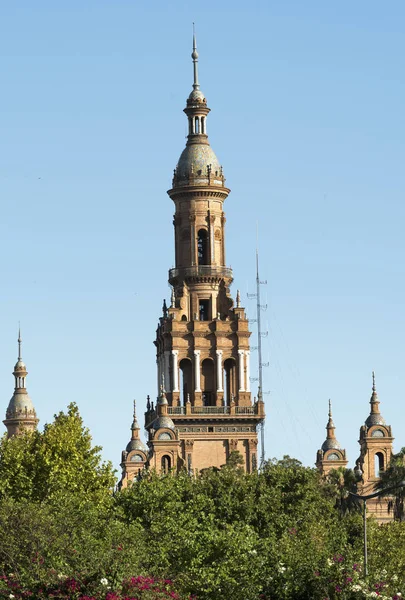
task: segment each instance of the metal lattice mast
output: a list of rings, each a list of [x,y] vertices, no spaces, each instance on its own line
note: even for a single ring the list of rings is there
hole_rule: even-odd
[[[262,349],[261,313],[260,289],[259,264],[258,248],[256,251],[256,281],[257,317],[257,327],[258,349],[258,363],[259,383],[258,400],[263,394],[263,372]],[[263,466],[265,460],[264,433],[265,433],[264,426],[264,421],[260,424],[261,452],[260,466]]]

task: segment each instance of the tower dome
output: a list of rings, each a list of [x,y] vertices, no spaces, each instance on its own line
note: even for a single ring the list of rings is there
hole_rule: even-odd
[[[326,426],[327,434],[327,438],[322,444],[321,448],[324,452],[332,449],[341,450],[341,446],[335,436],[335,426],[332,417],[332,413],[331,400],[329,400],[329,405],[328,422]]]
[[[384,425],[386,424],[385,420],[381,414],[379,410],[379,404],[380,404],[378,396],[376,389],[375,378],[375,374],[373,370],[372,375],[373,384],[372,382],[372,394],[370,399],[370,403],[371,407],[370,414],[366,420],[364,424],[368,427],[375,425]]]
[[[223,187],[225,180],[223,176],[222,168],[214,152],[210,146],[207,135],[206,118],[210,110],[207,105],[207,101],[204,94],[200,89],[198,78],[198,55],[196,45],[196,39],[194,34],[193,39],[193,50],[192,54],[194,75],[193,89],[188,98],[184,111],[188,118],[188,133],[187,144],[180,157],[174,172],[173,183],[173,188],[194,185],[211,185]]]

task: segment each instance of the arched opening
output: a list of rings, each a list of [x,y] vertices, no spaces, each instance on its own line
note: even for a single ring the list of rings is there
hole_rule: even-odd
[[[210,313],[209,309],[210,307],[210,300],[208,299],[200,299],[199,302],[199,320],[202,321],[206,321],[210,319]]]
[[[169,473],[169,472],[171,468],[171,457],[167,455],[163,455],[161,461],[161,467],[162,473],[166,473],[165,474]]]
[[[206,133],[205,126],[205,117],[201,117],[201,133],[204,134]]]
[[[193,132],[193,118],[191,117],[189,117],[189,134],[190,136]]]
[[[226,406],[230,406],[231,399],[236,397],[236,363],[233,358],[229,358],[224,361],[224,402]]]
[[[202,397],[204,406],[215,406],[215,374],[214,361],[211,359],[206,359],[202,361],[201,380]]]
[[[180,401],[181,405],[185,406],[189,393],[191,396],[192,388],[192,364],[190,359],[185,358],[180,361],[179,368],[180,380],[179,384],[180,396]]]
[[[208,260],[209,256],[208,247],[208,232],[204,229],[200,229],[198,232],[197,244],[198,256],[198,265],[205,265],[209,264]]]
[[[384,470],[384,457],[383,453],[379,452],[377,452],[374,457],[375,463],[375,477],[380,477],[381,474]]]
[[[199,128],[199,117],[196,116],[195,119],[195,133],[198,134],[200,133]]]

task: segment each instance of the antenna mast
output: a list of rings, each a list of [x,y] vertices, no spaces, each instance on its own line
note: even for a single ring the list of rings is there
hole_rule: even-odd
[[[259,394],[263,396],[263,373],[262,350],[262,342],[261,319],[261,312],[262,308],[260,300],[260,290],[259,263],[258,248],[256,248],[256,283],[257,315],[257,323],[258,345],[258,361],[259,383]],[[264,437],[265,439],[264,421],[260,425],[261,451],[260,467],[264,466],[265,456]]]
[[[251,323],[257,322],[257,346],[251,348],[251,350],[258,350],[258,377],[251,377],[250,380],[258,382],[258,401],[260,398],[263,402],[263,395],[269,392],[263,392],[263,367],[269,367],[269,362],[265,363],[263,362],[262,351],[262,338],[268,336],[268,332],[262,332],[261,325],[261,311],[267,309],[267,305],[262,305],[260,297],[260,285],[267,285],[267,281],[261,281],[259,274],[259,260],[258,243],[257,241],[256,252],[256,293],[246,295],[250,299],[256,298],[256,319],[250,319]],[[261,447],[260,464],[261,469],[265,460],[265,443],[264,445],[265,436],[264,421],[259,425],[260,429],[260,443]]]

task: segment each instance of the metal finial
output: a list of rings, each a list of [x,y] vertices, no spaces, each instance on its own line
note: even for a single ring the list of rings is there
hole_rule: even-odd
[[[163,303],[162,310],[164,318],[165,317],[167,317],[167,312],[168,314],[167,308],[166,301],[164,298]]]
[[[195,25],[193,22],[193,49],[191,57],[192,57],[193,61],[194,79],[193,87],[194,91],[199,89],[198,74],[198,55],[196,41],[195,29]]]
[[[135,421],[136,418],[136,401],[134,398],[133,403],[133,415]]]
[[[20,322],[19,324],[18,341],[18,360],[20,361],[22,360],[21,355],[21,343],[22,343],[20,327]]]
[[[374,370],[373,372],[372,370],[372,390],[375,394],[376,390],[375,375],[375,374]]]
[[[241,299],[240,296],[240,292],[241,291],[237,290],[236,299],[236,304],[237,308],[240,308]]]
[[[329,412],[328,414],[329,418],[332,418],[332,410],[331,405],[331,401],[329,398]]]

